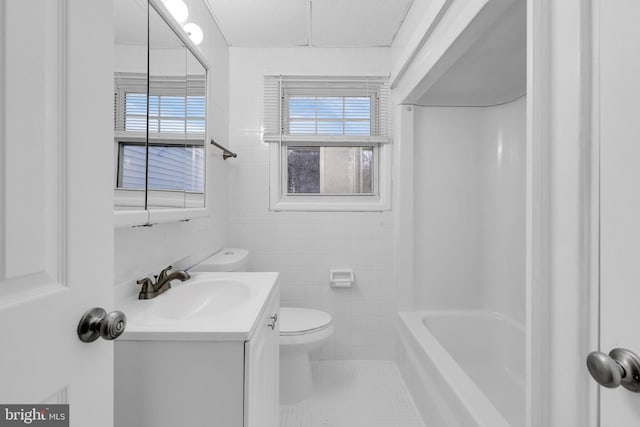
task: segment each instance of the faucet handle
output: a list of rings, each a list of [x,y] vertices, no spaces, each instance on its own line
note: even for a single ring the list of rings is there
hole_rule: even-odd
[[[153,283],[151,279],[147,277],[143,278],[136,281],[137,284],[142,285],[142,289],[148,288],[148,287],[153,285]]]
[[[167,273],[173,268],[171,265],[166,268],[162,270],[161,271],[158,276],[155,276],[158,282],[164,280],[167,275]]]

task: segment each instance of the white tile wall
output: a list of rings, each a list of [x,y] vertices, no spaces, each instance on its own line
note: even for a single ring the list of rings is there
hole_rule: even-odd
[[[262,111],[262,83],[264,74],[347,74],[387,73],[389,69],[389,48],[359,49],[329,49],[307,48],[273,49],[230,48],[230,138],[232,147],[240,154],[230,165],[228,206],[229,244],[251,250],[249,269],[259,271],[281,271],[282,305],[317,308],[328,311],[334,318],[337,332],[315,356],[324,359],[393,359],[393,321],[396,310],[396,293],[393,281],[393,216],[391,212],[378,213],[302,212],[270,212],[268,196],[269,176],[269,146],[261,141]],[[351,289],[329,289],[329,268],[355,268],[356,286]]]
[[[117,286],[116,297],[133,296],[138,290],[134,280],[156,272],[170,264],[177,268],[183,268],[198,262],[223,247],[226,243],[228,161],[223,161],[219,149],[209,151],[207,162],[208,173],[206,188],[207,206],[211,208],[211,216],[190,221],[156,225],[152,227],[123,228],[115,230],[115,282]],[[200,47],[210,64],[211,98],[208,107],[208,131],[210,136],[224,145],[228,143],[229,115],[229,50],[225,41],[201,0],[188,0],[192,20],[202,27],[205,37]]]

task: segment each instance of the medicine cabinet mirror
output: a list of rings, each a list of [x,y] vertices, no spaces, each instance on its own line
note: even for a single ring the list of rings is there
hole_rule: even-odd
[[[160,13],[159,6],[145,0],[114,0],[114,165],[115,211],[154,211],[205,207],[205,158],[207,87],[207,67],[193,51],[184,34],[179,34],[179,24],[169,24],[170,15]]]

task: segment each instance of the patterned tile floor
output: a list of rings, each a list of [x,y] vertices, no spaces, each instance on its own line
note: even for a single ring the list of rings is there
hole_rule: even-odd
[[[297,404],[280,406],[280,427],[424,427],[424,424],[395,363],[391,361],[322,361],[312,363],[312,372],[315,390],[310,398]]]

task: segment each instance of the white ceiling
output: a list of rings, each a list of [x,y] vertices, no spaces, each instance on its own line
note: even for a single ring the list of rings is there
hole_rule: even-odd
[[[147,45],[147,4],[138,0],[133,1],[129,0],[114,0],[114,40],[115,44],[135,45]]]
[[[445,73],[416,101],[416,105],[431,106],[484,106],[502,104],[513,100],[525,94],[526,90],[526,23],[527,1],[517,1],[505,13],[497,17],[496,21],[485,23],[486,29],[482,34],[473,36],[477,39]]]
[[[148,38],[152,48],[178,48],[183,46],[180,40],[157,12],[153,8],[149,6],[149,33],[147,30],[147,2],[143,0],[114,0],[114,44],[146,46]]]
[[[237,47],[287,47],[304,46],[327,47],[361,47],[390,46],[413,0],[207,0],[229,45]]]

